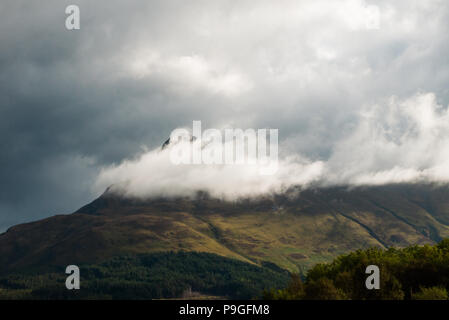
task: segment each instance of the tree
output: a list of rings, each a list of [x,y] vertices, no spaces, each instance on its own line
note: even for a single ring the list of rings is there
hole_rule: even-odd
[[[448,293],[446,289],[441,287],[433,286],[435,287],[425,288],[421,287],[421,289],[419,292],[412,294],[412,299],[415,300],[448,300]]]

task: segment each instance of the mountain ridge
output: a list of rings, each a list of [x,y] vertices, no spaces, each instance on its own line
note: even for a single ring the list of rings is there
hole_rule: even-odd
[[[0,273],[71,264],[95,263],[120,254],[174,251],[194,251],[211,253],[255,264],[267,261],[292,271],[304,271],[319,262],[329,261],[337,255],[350,251],[375,246],[384,248],[394,246],[434,243],[449,235],[449,187],[445,185],[421,184],[403,184],[372,187],[334,187],[302,190],[292,189],[283,194],[276,194],[250,199],[227,201],[210,197],[207,193],[199,192],[195,198],[153,198],[149,199],[125,198],[108,190],[98,198],[70,215],[59,215],[37,221],[10,227],[8,231],[0,235]]]

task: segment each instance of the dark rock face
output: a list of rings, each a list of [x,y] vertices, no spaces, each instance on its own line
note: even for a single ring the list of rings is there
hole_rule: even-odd
[[[169,138],[162,144],[161,149],[164,150],[167,146],[168,148],[168,146],[170,143],[170,138]]]
[[[171,142],[170,138],[169,138],[162,144],[161,149],[162,150],[166,149],[170,144]],[[194,136],[192,136],[189,138],[190,142],[196,141],[194,140],[198,139]]]

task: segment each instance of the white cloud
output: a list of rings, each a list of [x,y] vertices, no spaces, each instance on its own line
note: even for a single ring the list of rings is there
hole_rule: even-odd
[[[115,190],[123,193],[128,196],[144,197],[159,196],[180,196],[193,195],[198,191],[207,191],[214,196],[229,198],[255,196],[272,192],[280,192],[292,186],[299,186],[306,188],[310,185],[371,185],[428,181],[435,182],[449,182],[449,111],[437,104],[434,93],[416,95],[403,101],[392,98],[384,104],[368,106],[360,113],[359,122],[352,132],[335,143],[332,154],[326,161],[311,161],[296,153],[286,156],[280,161],[278,172],[271,176],[259,175],[258,166],[248,165],[173,165],[169,158],[169,149],[149,151],[132,160],[128,160],[119,165],[105,168],[98,177],[96,187],[100,191],[113,184]]]
[[[278,170],[275,175],[260,175],[261,164],[252,165],[248,164],[234,165],[225,164],[221,165],[211,165],[197,164],[185,165],[181,164],[175,165],[170,160],[170,148],[162,150],[156,149],[140,155],[133,160],[128,160],[118,165],[104,168],[100,174],[95,185],[97,192],[104,191],[106,187],[113,185],[112,189],[128,196],[139,197],[143,198],[157,196],[193,196],[198,191],[207,191],[215,197],[223,197],[229,199],[254,196],[274,192],[280,192],[293,185],[307,186],[322,175],[322,163],[318,162],[312,163],[296,156],[289,157],[280,161]]]
[[[331,156],[327,162],[330,170],[330,181],[336,183],[375,184],[394,182],[411,182],[419,180],[438,181],[449,181],[448,171],[449,167],[449,162],[447,157],[449,148],[449,114],[447,109],[437,104],[435,95],[431,93],[419,94],[402,101],[392,98],[384,104],[367,107],[360,115],[359,122],[351,134],[336,143]]]
[[[140,79],[147,77],[157,77],[166,81],[167,85],[171,87],[175,94],[179,91],[205,91],[214,94],[221,94],[227,96],[234,96],[247,91],[251,89],[252,85],[251,81],[243,74],[234,70],[226,70],[226,68],[215,66],[208,62],[205,58],[198,55],[171,57],[161,57],[161,55],[151,50],[142,50],[129,57],[127,68],[130,74]]]

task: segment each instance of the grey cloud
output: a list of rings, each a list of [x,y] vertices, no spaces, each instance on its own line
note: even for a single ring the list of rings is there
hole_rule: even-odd
[[[345,1],[337,7],[333,1],[286,1],[282,3],[243,1],[78,1],[81,11],[81,31],[64,30],[64,8],[73,1],[35,1],[7,0],[0,3],[0,149],[0,230],[13,224],[54,214],[72,212],[95,196],[90,189],[102,167],[117,164],[139,152],[143,144],[151,149],[160,145],[175,127],[190,126],[192,120],[202,120],[205,126],[220,128],[229,125],[237,127],[280,128],[281,153],[297,153],[313,161],[325,161],[335,156],[336,144],[359,127],[360,113],[364,106],[382,103],[392,95],[404,100],[420,92],[434,92],[439,105],[448,106],[449,7],[446,1]],[[366,30],[356,16],[369,4],[378,4],[381,13],[380,30]]]

